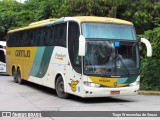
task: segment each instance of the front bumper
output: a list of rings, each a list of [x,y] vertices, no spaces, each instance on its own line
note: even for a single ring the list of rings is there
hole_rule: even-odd
[[[83,93],[81,97],[102,97],[117,96],[125,96],[132,95],[136,95],[138,94],[139,86],[139,85],[135,86],[124,87],[114,88],[99,88],[84,86]]]

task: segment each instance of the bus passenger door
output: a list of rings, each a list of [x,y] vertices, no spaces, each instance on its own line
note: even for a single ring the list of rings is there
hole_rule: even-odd
[[[69,22],[68,33],[68,56],[69,58],[68,63],[66,67],[66,71],[67,81],[68,82],[67,87],[67,89],[68,87],[67,92],[77,95],[80,95],[81,91],[81,71],[82,73],[81,68],[81,57],[79,56],[78,55],[79,42],[79,38],[80,32],[78,23],[74,22]]]
[[[77,64],[79,65],[76,66],[77,65],[72,62],[67,61],[69,62],[68,63],[66,67],[66,78],[67,82],[66,80],[67,84],[66,82],[67,86],[67,92],[72,93],[70,94],[80,95],[81,91],[82,77],[80,73],[81,73],[81,67],[79,66],[81,64],[79,60],[77,60]]]

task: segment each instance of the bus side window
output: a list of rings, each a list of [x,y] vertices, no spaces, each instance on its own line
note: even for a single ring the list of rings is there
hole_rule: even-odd
[[[16,38],[17,34],[15,33],[9,33],[9,41],[8,45],[12,47],[15,47],[16,45],[17,36]]]
[[[17,38],[16,47],[20,45],[20,36],[21,38],[20,33],[16,33],[17,35],[17,36],[16,40]]]
[[[47,28],[45,26],[42,30],[43,37],[42,38],[41,44],[42,46],[47,45]]]
[[[23,31],[22,30],[19,34],[19,46],[25,46],[25,32]]]
[[[50,37],[50,43],[53,45],[55,45],[55,38],[54,33],[55,31],[53,25],[52,27]]]
[[[25,39],[26,41],[25,44],[26,42],[25,46],[30,46],[30,41],[28,35],[29,37],[29,30],[25,31]]]
[[[5,55],[3,50],[0,50],[0,61],[4,63],[5,63]]]
[[[30,30],[29,33],[29,41],[30,39],[29,44],[32,46],[34,46],[35,42],[33,38],[34,38],[33,33],[34,30]]]
[[[78,56],[79,40],[80,31],[79,30],[79,25],[75,22],[69,22],[68,35],[68,43],[69,55],[71,62],[71,63],[73,67],[76,72],[81,73],[81,58],[82,57]]]
[[[22,31],[23,35],[22,36],[21,43],[22,41],[22,46],[26,46],[26,32],[24,31]]]
[[[11,46],[11,34],[9,34],[11,33],[7,34],[7,40],[6,38],[7,44],[7,46]]]
[[[25,33],[25,39],[26,43],[25,41],[25,46],[30,46],[30,41],[28,35],[29,37],[29,30],[26,30]]]
[[[42,43],[40,42],[42,38],[41,37],[41,29],[37,28],[39,29],[35,29],[34,32],[34,45],[38,45],[38,46]]]
[[[20,46],[21,33],[19,32],[20,33],[16,33],[17,35],[17,37],[16,40],[17,38],[16,47]]]
[[[59,24],[55,25],[54,29],[55,27],[54,37],[55,35],[55,41],[57,46],[61,46],[66,47],[66,35],[67,23],[62,23],[64,24]]]
[[[46,42],[48,42],[46,44],[50,46],[53,45],[54,41],[54,32],[53,27],[49,26],[47,29],[47,38]]]

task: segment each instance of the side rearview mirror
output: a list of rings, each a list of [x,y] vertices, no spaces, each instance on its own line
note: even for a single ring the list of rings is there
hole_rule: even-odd
[[[86,41],[84,36],[82,35],[80,35],[79,40],[79,50],[78,55],[81,56],[85,56],[85,51]]]
[[[152,55],[152,48],[151,44],[147,39],[143,38],[141,38],[141,42],[145,44],[147,49],[147,57],[151,57]]]

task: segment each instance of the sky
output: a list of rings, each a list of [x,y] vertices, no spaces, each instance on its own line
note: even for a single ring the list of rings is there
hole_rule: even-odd
[[[22,3],[25,3],[23,2],[27,0],[25,0],[15,0]]]

